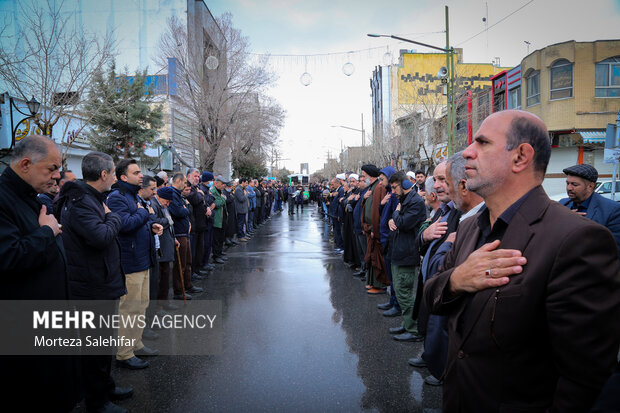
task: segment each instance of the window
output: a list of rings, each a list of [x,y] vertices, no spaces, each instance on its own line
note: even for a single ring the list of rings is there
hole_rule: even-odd
[[[520,86],[518,87],[513,89],[509,91],[509,109],[521,109],[521,88]]]
[[[527,101],[526,99],[527,106],[531,106],[540,103],[540,97],[539,80],[540,76],[538,70],[530,74],[527,78]]]
[[[596,64],[595,87],[595,97],[620,97],[620,56],[616,56],[602,61]]]
[[[551,100],[570,98],[573,96],[573,92],[572,88],[573,84],[573,65],[567,60],[563,59],[557,61],[551,66],[550,75],[551,84],[550,97]]]

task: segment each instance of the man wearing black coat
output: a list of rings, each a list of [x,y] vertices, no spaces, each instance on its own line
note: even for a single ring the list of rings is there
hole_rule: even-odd
[[[197,186],[203,192],[203,196],[206,209],[205,213],[206,217],[206,229],[204,233],[204,247],[202,251],[202,261],[203,265],[201,269],[201,274],[203,274],[214,269],[214,265],[209,263],[210,256],[212,251],[214,231],[213,230],[213,214],[216,207],[214,196],[210,192],[211,186],[215,176],[211,173],[206,171],[201,174],[201,183]]]
[[[421,225],[426,218],[425,204],[404,172],[400,171],[391,176],[389,181],[393,194],[399,197],[399,202],[388,224],[390,231],[394,234],[390,251],[393,288],[403,315],[403,319],[400,328],[390,330],[390,332],[400,334],[400,341],[409,341],[414,339],[417,332],[415,323],[412,316],[414,304],[414,293],[417,289],[418,268],[420,264],[420,257],[417,253],[417,236]]]
[[[157,190],[156,194],[152,199],[151,204],[157,220],[163,227],[162,235],[159,236],[160,252],[158,259],[159,275],[157,289],[157,298],[158,302],[164,309],[171,310],[179,309],[169,302],[170,277],[172,264],[175,260],[176,252],[175,248],[181,244],[175,239],[174,226],[174,222],[168,210],[168,207],[173,198],[173,188],[164,186]]]
[[[14,149],[10,166],[4,170],[0,179],[0,271],[3,280],[0,295],[1,300],[69,300],[68,276],[61,237],[61,228],[53,215],[46,215],[46,209],[36,199],[37,193],[47,192],[60,177],[59,170],[62,159],[59,149],[49,138],[41,136],[26,136],[17,143]],[[0,389],[0,394],[5,412],[22,410],[64,412],[72,410],[79,398],[77,357],[69,356],[10,356],[0,358],[6,379]],[[5,339],[9,339],[10,333],[6,332]]]
[[[105,204],[105,193],[109,191],[115,180],[113,160],[111,156],[100,152],[91,152],[82,159],[82,173],[84,181],[67,182],[63,187],[58,199],[58,209],[64,229],[62,237],[66,253],[71,294],[73,299],[93,301],[102,300],[92,304],[104,314],[118,314],[118,299],[127,292],[125,285],[125,275],[121,267],[121,258],[120,245],[117,238],[122,222],[120,216],[112,212]],[[134,391],[130,388],[117,388],[111,376],[112,355],[87,355],[82,357],[82,367],[86,406],[89,411],[125,411],[109,400],[129,397]],[[100,333],[105,336],[115,334],[112,330]]]
[[[201,268],[207,262],[203,262],[204,244],[205,232],[207,228],[207,217],[206,213],[207,207],[205,204],[204,191],[198,187],[201,175],[197,168],[190,168],[187,173],[187,181],[191,186],[190,194],[186,198],[188,202],[192,205],[193,222],[191,230],[192,262],[192,278],[199,280],[203,278],[200,275]]]

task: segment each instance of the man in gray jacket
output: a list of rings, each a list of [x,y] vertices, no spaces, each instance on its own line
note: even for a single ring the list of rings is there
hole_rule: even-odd
[[[242,242],[246,242],[250,239],[246,235],[244,230],[244,226],[246,223],[246,218],[248,213],[249,205],[246,189],[248,182],[248,178],[241,178],[234,192],[234,200],[235,208],[237,216],[237,231],[238,241]]]

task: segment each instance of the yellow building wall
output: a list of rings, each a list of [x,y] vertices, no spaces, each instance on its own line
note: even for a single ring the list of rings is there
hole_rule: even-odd
[[[536,114],[544,121],[550,131],[556,131],[572,129],[604,129],[606,124],[614,122],[616,117],[615,113],[620,109],[620,98],[595,98],[595,64],[610,57],[620,56],[620,40],[607,40],[594,42],[579,42],[571,41],[549,46],[545,48],[534,52],[525,58],[521,63],[523,77],[522,84],[522,101],[526,110]],[[565,59],[573,63],[573,97],[557,100],[550,100],[550,68],[558,59]],[[526,106],[526,79],[533,70],[540,70],[540,103],[532,106]],[[590,112],[615,112],[604,114],[594,114]]]
[[[446,65],[446,55],[442,53],[408,53],[402,55],[402,66],[398,68],[397,74],[398,88],[398,103],[408,105],[433,104],[445,104],[445,95],[443,95],[443,86],[437,75],[440,68]],[[490,77],[508,68],[497,67],[490,64],[462,63],[455,63],[455,74],[457,81],[457,95],[463,91],[471,89],[475,91],[481,90],[486,87],[491,87]]]

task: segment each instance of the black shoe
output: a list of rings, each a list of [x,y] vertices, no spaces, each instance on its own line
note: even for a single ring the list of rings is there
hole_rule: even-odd
[[[195,273],[193,274],[192,275],[192,280],[200,280],[204,279],[204,277],[196,273]]]
[[[425,383],[432,386],[439,386],[443,385],[443,380],[438,379],[432,375],[429,375],[431,376],[427,376],[424,380],[424,384]]]
[[[233,245],[233,243],[228,241],[223,244],[228,247],[229,247]]]
[[[134,356],[129,359],[125,360],[117,360],[116,362],[118,366],[134,370],[143,369],[148,367],[149,365],[150,364],[146,361],[139,358],[135,356]]]
[[[224,251],[221,252],[221,257],[223,257],[224,256],[228,254]]]
[[[366,272],[363,270],[359,270],[361,271],[355,272],[352,274],[354,277],[361,277],[366,275]]]
[[[199,287],[193,286],[192,288],[188,289],[186,289],[186,293],[195,294],[197,294],[203,292],[203,289]]]
[[[107,401],[104,405],[98,408],[94,409],[87,408],[88,413],[89,412],[98,413],[125,413],[129,412],[125,409],[109,401]]]
[[[383,312],[382,315],[385,317],[394,317],[402,315],[401,311],[399,310],[394,306],[388,310]]]
[[[110,400],[124,400],[129,398],[133,396],[133,389],[130,387],[115,387],[112,391],[108,393],[108,396]]]
[[[387,310],[393,307],[392,303],[390,302],[386,302],[388,303],[378,304],[377,307],[378,309],[383,310]]]
[[[212,272],[212,269],[208,269],[204,268],[202,269],[200,269],[199,274],[201,277],[201,279],[203,279]]]
[[[163,309],[171,311],[178,310],[180,307],[171,303],[167,303],[163,305]]]
[[[233,246],[239,245],[239,242],[235,241],[237,240],[232,240],[234,241],[231,241]]]
[[[156,349],[152,349],[146,346],[144,346],[141,348],[133,353],[137,356],[148,357],[157,356],[160,352]]]
[[[215,266],[212,264],[205,264],[207,265],[203,266],[202,270],[210,271],[214,270]]]
[[[224,260],[220,257],[213,259],[213,261],[214,263],[219,264],[223,264],[227,261]]]
[[[422,368],[427,366],[427,363],[420,357],[416,358],[412,358],[408,360],[408,364],[415,367],[419,367]]]
[[[153,330],[149,329],[144,329],[143,331],[142,338],[148,340],[156,340],[159,338],[159,334],[155,333]]]
[[[192,298],[192,296],[191,295],[186,293],[184,298],[183,294],[175,294],[173,295],[173,299],[178,300],[191,300]]]
[[[395,327],[389,328],[389,333],[392,334],[400,334],[405,333],[405,329],[401,326],[397,326],[399,327]]]

